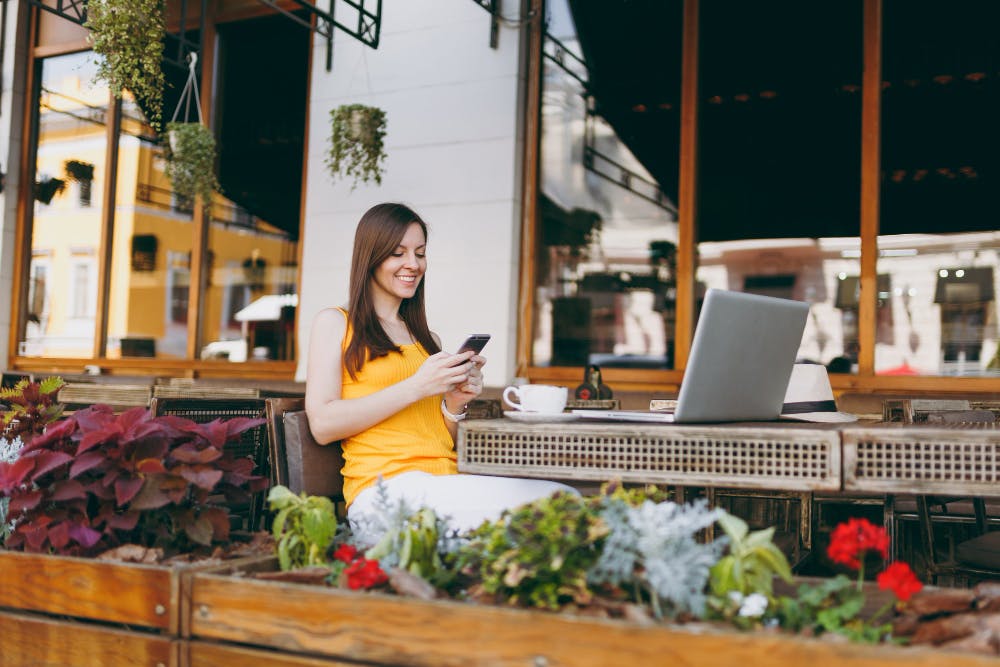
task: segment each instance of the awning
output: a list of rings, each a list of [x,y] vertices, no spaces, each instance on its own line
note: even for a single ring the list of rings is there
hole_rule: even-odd
[[[934,302],[948,304],[980,303],[994,300],[994,280],[992,267],[976,267],[974,268],[957,268],[943,269],[939,271],[935,294]]]
[[[262,321],[276,321],[282,319],[282,310],[286,307],[296,307],[298,302],[298,294],[286,294],[282,295],[266,295],[257,299],[236,313],[234,319],[241,322]]]

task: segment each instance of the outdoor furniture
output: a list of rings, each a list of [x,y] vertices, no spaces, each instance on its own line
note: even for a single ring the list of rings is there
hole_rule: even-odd
[[[272,484],[284,485],[294,492],[329,497],[336,501],[343,501],[343,480],[341,472],[344,462],[339,442],[321,445],[313,438],[304,409],[304,400],[300,398],[277,398],[266,400],[268,424],[271,446]]]
[[[204,423],[219,419],[230,419],[238,417],[265,418],[265,399],[243,398],[201,399],[169,398],[153,398],[150,408],[154,416],[173,415],[185,418],[198,423]],[[227,448],[237,457],[250,457],[255,463],[254,474],[270,477],[271,462],[269,454],[267,422],[244,431],[238,442],[228,444]],[[240,527],[251,531],[260,529],[263,523],[263,507],[266,491],[255,493],[247,505],[230,505],[229,509],[232,516],[239,520]]]

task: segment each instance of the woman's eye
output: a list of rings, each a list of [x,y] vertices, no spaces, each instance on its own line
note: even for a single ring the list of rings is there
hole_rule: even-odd
[[[398,253],[391,253],[391,256],[394,257],[402,257],[403,255],[404,254],[400,252]]]
[[[419,259],[423,259],[427,256],[424,254],[418,254],[415,256]]]

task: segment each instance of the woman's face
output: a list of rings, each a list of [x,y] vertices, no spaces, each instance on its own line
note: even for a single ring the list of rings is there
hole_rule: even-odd
[[[404,299],[413,297],[426,269],[425,247],[426,241],[421,225],[415,223],[411,223],[396,249],[376,268],[373,277],[375,291],[397,299]]]

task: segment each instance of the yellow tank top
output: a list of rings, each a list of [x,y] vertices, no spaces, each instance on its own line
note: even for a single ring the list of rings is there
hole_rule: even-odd
[[[418,401],[366,430],[344,440],[342,444],[345,463],[343,470],[345,502],[350,505],[358,493],[374,484],[380,475],[387,479],[404,472],[421,471],[437,475],[457,473],[457,458],[451,436],[445,424],[440,408],[440,396],[433,396]],[[366,396],[411,376],[429,355],[420,344],[401,345],[401,353],[391,353],[386,356],[367,361],[353,380],[345,367],[342,373],[342,398],[351,399]],[[349,319],[342,348],[345,352],[353,334]],[[346,318],[347,312],[339,308]]]

